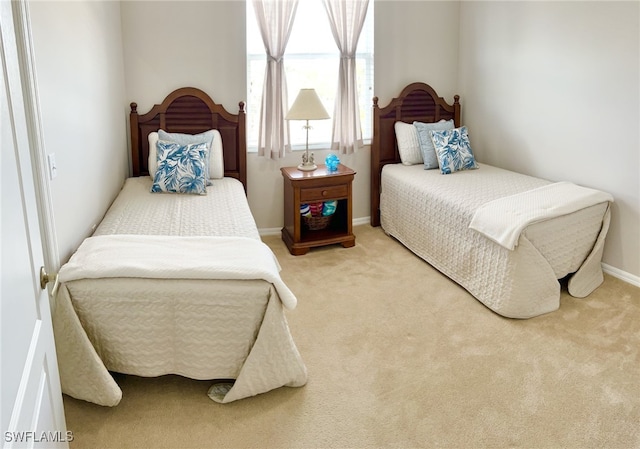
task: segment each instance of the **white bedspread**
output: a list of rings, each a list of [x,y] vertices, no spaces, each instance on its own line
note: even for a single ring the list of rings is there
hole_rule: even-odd
[[[273,253],[261,240],[241,183],[231,178],[214,180],[206,195],[150,194],[150,177],[128,178],[93,236],[86,239],[59,273],[60,284],[52,314],[62,389],[65,394],[100,405],[116,406],[122,398],[122,392],[110,372],[150,377],[172,374],[200,380],[234,379],[233,386],[224,396],[209,397],[216,401],[225,403],[267,392],[284,386],[299,387],[307,382],[307,370],[294,343],[284,311],[296,307],[296,298],[280,278],[280,267]]]
[[[280,267],[270,248],[262,242],[254,239],[238,237],[208,237],[204,236],[188,237],[132,235],[104,235],[86,238],[68,262],[60,270],[59,279],[62,283],[80,279],[117,278],[184,279],[262,279],[274,285],[283,304],[289,309],[294,309],[298,300],[280,278]]]
[[[60,287],[54,312],[56,343],[64,392],[74,397],[107,406],[118,405],[123,394],[107,370],[114,368],[120,372],[151,376],[176,372],[195,378],[208,378],[207,354],[201,354],[207,343],[199,341],[198,333],[191,339],[188,323],[186,331],[180,332],[182,324],[174,322],[176,315],[189,316],[189,310],[213,320],[207,313],[211,313],[197,296],[219,285],[204,285],[198,290],[192,284],[190,296],[197,298],[192,304],[187,297],[180,305],[180,311],[164,304],[176,303],[171,295],[164,299],[157,282],[175,279],[264,280],[273,285],[272,291],[265,296],[267,304],[247,309],[243,302],[257,301],[254,293],[246,295],[247,301],[238,300],[224,306],[242,310],[237,316],[228,315],[223,323],[212,323],[224,334],[231,334],[253,319],[259,330],[254,340],[238,339],[240,346],[248,345],[246,357],[239,357],[240,368],[227,368],[236,382],[221,402],[229,402],[261,393],[283,386],[300,386],[306,383],[307,372],[290,335],[282,310],[282,304],[292,310],[296,305],[296,298],[279,276],[280,267],[270,248],[260,241],[248,238],[107,235],[87,238],[59,273]],[[135,286],[138,290],[151,289],[150,293],[136,301],[148,303],[149,307],[136,305],[119,296],[122,279],[140,280]],[[170,335],[186,333],[181,339],[194,344],[195,355],[172,339],[163,342],[162,335],[168,331]],[[88,294],[80,294],[86,287],[82,280],[112,280],[110,284],[101,286],[99,296],[90,288]],[[234,340],[212,349],[237,357]],[[112,338],[117,339],[117,354],[111,356],[106,348]],[[122,316],[133,317],[134,329],[122,326]],[[148,348],[140,354],[140,340],[147,340]],[[101,301],[103,295],[109,296],[115,293],[117,300]],[[244,310],[257,310],[257,316],[251,318]],[[163,354],[166,349],[170,353],[184,353],[170,358]],[[144,320],[150,313],[153,321],[148,327]],[[158,327],[158,320],[167,323]],[[181,364],[176,361],[184,359],[188,361]],[[72,299],[72,291],[79,294]],[[174,368],[186,365],[182,370]]]
[[[590,206],[605,202],[613,202],[613,197],[608,193],[580,186],[567,182],[557,182],[520,193],[493,200],[481,205],[476,211],[469,226],[505,248],[513,250],[516,246],[523,230],[530,224],[572,213]]]

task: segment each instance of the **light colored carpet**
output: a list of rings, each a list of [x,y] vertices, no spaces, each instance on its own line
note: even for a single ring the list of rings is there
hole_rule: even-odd
[[[336,246],[314,249],[305,256],[291,257],[278,237],[265,237],[281,261],[283,278],[298,297],[299,306],[287,314],[291,330],[309,372],[309,383],[301,388],[284,388],[226,405],[213,402],[205,395],[211,383],[170,376],[152,379],[118,375],[116,379],[123,391],[123,400],[116,408],[105,408],[64,396],[67,425],[76,437],[70,448],[504,448],[640,448],[640,289],[606,275],[605,283],[587,298],[578,300],[563,293],[560,310],[528,321],[501,318],[377,228],[356,226],[356,246],[348,249]]]

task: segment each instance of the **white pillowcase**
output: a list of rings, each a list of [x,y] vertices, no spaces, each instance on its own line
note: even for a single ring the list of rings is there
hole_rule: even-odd
[[[394,125],[397,144],[400,157],[402,164],[407,165],[423,164],[423,158],[417,134],[417,130],[413,125],[399,121],[397,121]]]
[[[218,130],[212,129],[213,135],[212,144],[209,153],[209,179],[222,179],[224,176],[224,157],[222,137]],[[149,147],[148,168],[150,176],[153,179],[157,170],[157,143],[159,139],[158,132],[152,132],[148,134]],[[191,135],[182,135],[185,136],[191,137]],[[178,136],[180,134],[172,134]]]
[[[158,132],[151,132],[148,136],[149,149],[148,162],[148,169],[150,177],[153,179],[155,178],[155,174],[157,170],[157,143],[159,139]]]
[[[210,179],[222,179],[224,176],[224,155],[222,138],[220,133],[218,130],[214,130],[214,137],[211,150],[210,148],[210,156],[209,175]]]

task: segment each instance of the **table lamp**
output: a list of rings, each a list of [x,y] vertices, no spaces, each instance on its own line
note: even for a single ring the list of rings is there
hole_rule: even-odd
[[[302,162],[297,168],[302,171],[311,171],[316,169],[317,167],[314,161],[313,153],[309,154],[308,136],[310,127],[309,120],[321,120],[330,118],[318,96],[315,89],[305,88],[307,89],[301,89],[297,97],[288,112],[285,118],[287,120],[306,120],[306,124],[304,127],[306,130],[306,150],[302,157]]]

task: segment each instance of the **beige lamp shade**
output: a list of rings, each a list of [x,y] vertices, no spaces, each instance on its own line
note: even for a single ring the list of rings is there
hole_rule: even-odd
[[[314,89],[301,89],[297,97],[288,112],[285,118],[287,120],[314,120],[329,119],[330,117]]]

